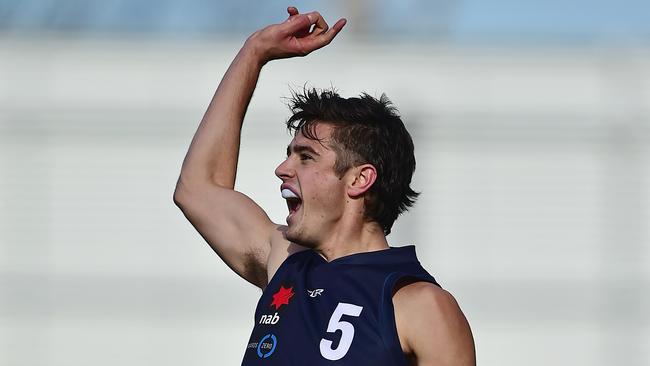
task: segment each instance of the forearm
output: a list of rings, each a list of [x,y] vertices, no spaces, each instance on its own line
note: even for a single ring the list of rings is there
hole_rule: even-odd
[[[262,66],[269,60],[305,55],[330,43],[345,24],[345,19],[340,19],[329,31],[327,24],[318,12],[299,15],[297,9],[288,7],[289,18],[283,23],[269,26],[254,33],[246,42],[227,70],[195,134],[183,164],[176,190],[207,183],[229,189],[234,187],[239,149],[241,127],[247,107],[254,91]]]
[[[243,119],[255,88],[262,67],[267,61],[305,55],[328,44],[343,27],[345,20],[339,20],[329,31],[327,24],[319,13],[299,14],[296,8],[290,6],[287,10],[289,16],[284,22],[267,26],[251,35],[233,61],[223,77],[193,138],[183,163],[180,176],[173,197],[175,203],[201,235],[215,251],[234,271],[247,280],[263,288],[267,283],[267,268],[272,241],[284,240],[264,211],[250,198],[233,190],[235,181]]]
[[[239,150],[241,128],[246,110],[251,98],[264,62],[262,58],[251,44],[247,42],[238,53],[223,77],[208,107],[194,136],[182,166],[179,182],[183,184],[209,183],[226,188],[234,188]]]

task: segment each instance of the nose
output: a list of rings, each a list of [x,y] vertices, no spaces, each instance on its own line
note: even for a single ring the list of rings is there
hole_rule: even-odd
[[[295,171],[293,169],[290,165],[289,158],[286,158],[275,170],[275,175],[282,180],[285,181],[295,175]]]

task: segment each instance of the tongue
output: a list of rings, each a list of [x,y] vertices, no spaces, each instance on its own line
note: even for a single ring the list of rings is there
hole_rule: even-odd
[[[290,214],[292,214],[299,210],[300,205],[299,201],[292,200],[294,201],[288,201],[289,203],[289,210]]]

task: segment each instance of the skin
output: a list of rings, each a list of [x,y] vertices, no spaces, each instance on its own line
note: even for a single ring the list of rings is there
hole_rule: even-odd
[[[321,141],[310,140],[298,133],[289,145],[287,159],[274,170],[284,188],[290,189],[302,198],[302,205],[287,220],[287,225],[274,224],[253,200],[234,189],[242,123],[262,67],[272,60],[306,55],[329,44],[344,27],[346,20],[341,18],[330,28],[318,11],[300,15],[296,7],[287,8],[289,17],[282,23],[268,26],[249,36],[222,79],[189,147],[174,194],[174,201],[191,223],[226,264],[244,279],[263,289],[284,260],[293,253],[310,248],[329,261],[349,254],[386,249],[389,245],[378,223],[363,220],[365,194],[376,180],[377,170],[369,164],[352,167],[340,178],[334,172],[335,153],[331,146],[331,127],[325,120],[317,124],[315,133]],[[431,284],[418,282],[399,284],[393,296],[396,323],[402,349],[414,365],[474,365],[474,346],[469,326],[456,302],[450,294]]]
[[[363,221],[364,205],[364,194],[376,180],[376,169],[369,163],[350,169],[340,178],[335,174],[334,167],[337,156],[331,147],[330,136],[332,127],[326,123],[318,123],[314,132],[321,142],[306,138],[300,132],[295,136],[288,148],[289,154],[287,158],[274,172],[282,180],[283,186],[288,186],[302,198],[302,204],[299,209],[289,220],[284,235],[287,240],[299,243],[316,251],[328,260],[355,253],[386,249],[388,244],[378,223]]]

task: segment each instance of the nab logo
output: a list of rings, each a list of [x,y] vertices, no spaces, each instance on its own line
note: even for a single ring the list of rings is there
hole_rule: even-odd
[[[307,290],[309,294],[310,297],[314,298],[320,295],[324,292],[324,289],[316,289],[312,290]]]
[[[266,314],[262,315],[260,319],[259,324],[276,324],[281,319],[276,311],[274,315]]]

